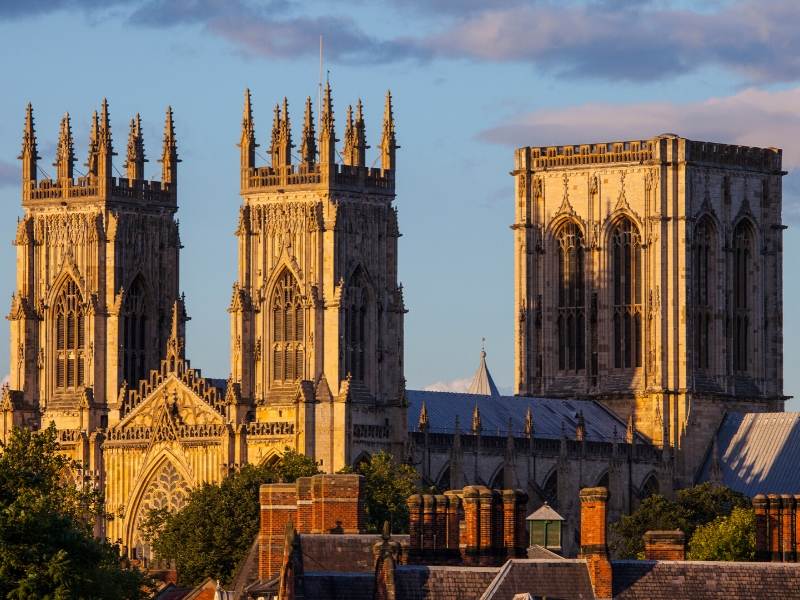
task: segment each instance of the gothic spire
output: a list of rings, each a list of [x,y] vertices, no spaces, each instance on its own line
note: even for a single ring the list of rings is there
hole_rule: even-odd
[[[527,409],[525,421],[525,433],[527,437],[532,437],[534,433],[534,424],[532,411],[530,405],[529,405]]]
[[[130,120],[130,129],[127,150],[127,158],[126,163],[128,183],[144,179],[144,163],[147,161],[145,157],[140,115],[137,113],[134,119]]]
[[[582,410],[578,412],[578,417],[576,427],[576,431],[575,435],[577,441],[584,441],[586,436],[586,429],[584,416]]]
[[[92,121],[90,129],[90,134],[88,154],[87,160],[85,164],[87,168],[87,175],[90,177],[96,177],[98,173],[99,132],[99,117],[97,112],[95,109],[92,116]]]
[[[39,158],[35,133],[32,104],[29,102],[26,108],[26,112],[21,153],[18,158],[23,161],[22,168],[22,174],[23,182],[30,181],[35,181],[37,178],[37,161]]]
[[[56,160],[54,164],[57,174],[56,176],[59,181],[72,180],[73,176],[73,166],[75,161],[73,140],[69,113],[65,113],[61,121],[58,144],[56,154]]]
[[[276,170],[280,163],[279,149],[280,139],[281,116],[280,111],[280,105],[276,104],[274,108],[273,125],[271,135],[270,150],[271,166]]]
[[[167,344],[167,358],[168,364],[171,370],[175,370],[178,363],[185,359],[185,322],[190,319],[186,316],[184,297],[179,297],[173,303],[171,314],[170,335]]]
[[[177,152],[177,146],[174,128],[172,106],[168,106],[166,111],[162,156],[160,161],[162,164],[162,183],[167,183],[175,185],[177,182],[177,165],[180,161]]]
[[[385,105],[382,136],[381,143],[381,165],[384,170],[394,170],[396,167],[396,149],[400,147],[396,145],[395,126],[393,112],[391,91],[387,91]]]
[[[108,100],[104,98],[102,102],[97,140],[98,166],[97,171],[98,177],[102,182],[102,188],[101,195],[108,197],[110,194],[110,181],[112,177],[112,163],[114,155],[112,141]]]
[[[291,152],[292,144],[290,119],[288,105],[288,100],[284,96],[283,105],[282,118],[280,122],[279,137],[279,162],[282,168],[291,165]]]
[[[489,396],[501,396],[488,369],[486,362],[486,353],[483,344],[480,355],[479,366],[468,389],[468,393]]]
[[[334,119],[330,83],[328,82],[325,89],[323,98],[322,109],[320,117],[320,164],[329,166],[335,163],[335,144],[336,140],[335,136]]]
[[[255,167],[255,149],[258,145],[255,139],[255,130],[251,102],[251,96],[249,88],[245,90],[241,140],[239,146],[241,150],[241,169],[251,169]]]
[[[630,414],[628,418],[626,430],[626,441],[629,445],[635,443],[635,430],[633,414]]]
[[[354,136],[355,144],[355,156],[356,160],[354,164],[363,168],[366,164],[366,151],[369,147],[366,142],[366,134],[365,123],[363,115],[363,107],[361,99],[359,97],[357,104],[356,111]]]
[[[355,130],[353,122],[352,106],[348,104],[346,115],[344,135],[344,146],[342,155],[344,164],[352,166],[356,164],[356,145]]]
[[[303,129],[302,133],[301,156],[301,160],[302,164],[309,168],[313,166],[316,160],[316,142],[311,97],[309,96],[306,101],[305,108]]]
[[[472,432],[477,435],[481,432],[482,428],[480,412],[477,402],[476,403],[473,410],[472,417]]]
[[[420,412],[418,422],[418,430],[421,432],[426,432],[429,424],[429,420],[427,408],[425,402],[423,401]]]

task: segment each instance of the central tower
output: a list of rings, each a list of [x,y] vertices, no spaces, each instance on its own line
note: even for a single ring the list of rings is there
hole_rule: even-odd
[[[232,380],[239,383],[243,402],[255,408],[257,421],[294,418],[296,450],[314,457],[330,473],[356,461],[362,453],[384,449],[399,455],[405,439],[403,359],[403,296],[397,280],[397,214],[394,206],[396,145],[391,95],[387,93],[380,150],[380,168],[366,167],[366,134],[361,102],[347,111],[341,164],[336,163],[336,140],[330,86],[326,86],[316,136],[311,100],[306,101],[297,162],[293,163],[292,133],[287,100],[275,107],[269,153],[272,166],[255,167],[256,139],[249,90],[246,94],[240,145],[242,203],[237,231],[239,253],[238,272],[230,308]]]

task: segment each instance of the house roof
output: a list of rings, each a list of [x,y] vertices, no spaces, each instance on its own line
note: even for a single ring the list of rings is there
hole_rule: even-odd
[[[800,461],[800,412],[788,413],[727,413],[716,435],[716,449],[711,448],[700,475],[700,481],[716,480],[716,467],[720,483],[750,497],[760,493],[794,493],[798,487],[798,465]]]
[[[526,593],[538,598],[553,598],[577,600],[594,600],[594,594],[586,563],[584,560],[553,559],[512,559],[507,561],[481,597],[481,600],[513,600],[517,595]]]
[[[555,511],[552,507],[545,503],[535,511],[528,516],[525,520],[536,520],[559,521],[564,521],[565,519]]]
[[[592,401],[514,396],[490,396],[477,394],[444,392],[421,390],[406,390],[406,397],[408,404],[408,423],[410,431],[416,430],[423,402],[428,413],[429,431],[441,433],[455,433],[455,418],[458,417],[462,434],[469,432],[474,407],[478,406],[484,435],[507,435],[510,420],[512,431],[517,436],[524,436],[526,412],[530,408],[533,417],[534,437],[558,439],[564,435],[574,440],[579,414],[583,413],[588,441],[614,441],[616,432],[617,441],[623,441],[626,428],[624,423],[598,403]],[[645,442],[639,437],[640,444]]]

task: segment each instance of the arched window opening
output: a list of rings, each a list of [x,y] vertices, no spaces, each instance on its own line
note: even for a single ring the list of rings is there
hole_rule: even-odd
[[[575,371],[585,369],[585,304],[584,281],[584,242],[582,233],[576,224],[570,222],[561,227],[556,236],[558,251],[558,309],[557,324],[559,369],[563,371]]]
[[[492,489],[504,489],[504,469],[502,465],[501,465],[496,472],[490,483],[489,487]]]
[[[743,221],[734,229],[733,244],[733,366],[735,372],[745,373],[749,370],[750,348],[749,328],[752,321],[751,312],[751,289],[752,283],[751,263],[753,255],[753,234],[747,223]]]
[[[711,365],[711,349],[713,345],[713,316],[714,296],[715,234],[712,223],[706,218],[700,221],[695,231],[694,240],[694,262],[693,266],[695,318],[694,337],[694,350],[695,366],[699,369],[709,369]]]
[[[657,479],[654,474],[651,474],[645,481],[642,486],[640,495],[640,499],[643,500],[649,497],[656,495],[660,493],[660,487]]]
[[[272,322],[271,333],[272,379],[277,382],[290,382],[304,378],[305,354],[305,347],[304,343],[305,329],[304,310],[299,287],[295,279],[289,271],[285,271],[281,276],[275,286],[271,300],[271,318]]]
[[[354,380],[364,381],[366,377],[367,367],[368,321],[367,317],[369,302],[369,298],[366,285],[360,272],[357,272],[348,286],[346,297],[344,330],[345,334],[345,375],[350,374]]]
[[[642,314],[641,267],[641,238],[637,228],[629,219],[625,218],[617,223],[611,233],[611,251],[613,290],[614,368],[628,368],[641,367],[641,336]]]
[[[138,381],[147,377],[147,363],[146,359],[147,349],[148,316],[144,284],[140,277],[137,277],[126,294],[121,317],[122,324],[123,358],[123,378],[134,388]]]
[[[449,465],[442,471],[436,483],[436,489],[441,493],[450,489],[451,489],[451,469]]]
[[[62,391],[73,390],[85,386],[85,329],[86,325],[85,314],[81,295],[76,284],[73,280],[69,280],[58,297],[54,305],[55,325],[55,389]]]

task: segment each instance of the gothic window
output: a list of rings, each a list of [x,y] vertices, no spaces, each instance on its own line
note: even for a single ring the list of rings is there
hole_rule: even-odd
[[[558,509],[558,474],[556,470],[554,470],[547,479],[542,489],[542,500],[555,509]]]
[[[574,223],[570,222],[561,227],[556,236],[558,259],[558,308],[557,325],[559,369],[563,371],[569,370],[574,371],[585,368],[585,305],[584,282],[584,240],[579,227]]]
[[[751,266],[754,242],[751,227],[743,220],[734,230],[733,241],[733,363],[734,372],[747,372],[749,368],[750,346],[749,328],[752,321],[751,310],[752,312],[750,289],[753,283],[752,278]]]
[[[141,278],[137,277],[126,294],[121,316],[123,349],[123,378],[131,387],[135,387],[138,381],[146,378],[147,361],[146,363],[148,322],[146,306],[144,285]]]
[[[629,219],[623,218],[613,227],[610,239],[613,311],[614,368],[628,368],[641,367],[642,292],[641,287],[641,239],[638,229]]]
[[[367,326],[368,322],[367,317],[369,298],[365,282],[361,273],[357,271],[348,287],[346,297],[344,326],[345,338],[345,374],[350,374],[354,380],[364,381],[366,377],[367,348],[368,338]]]
[[[66,284],[54,304],[55,326],[54,336],[56,349],[55,356],[55,389],[62,391],[77,389],[85,384],[85,353],[86,349],[85,330],[86,325],[85,312],[79,290],[75,282],[70,279]]]
[[[693,266],[695,319],[694,336],[694,350],[695,366],[699,369],[709,369],[711,365],[711,355],[713,344],[714,271],[715,247],[715,234],[713,226],[709,218],[703,218],[695,229],[694,240],[694,257]]]
[[[642,485],[640,493],[640,499],[643,500],[647,498],[660,493],[660,487],[657,479],[654,474],[651,474]]]
[[[295,279],[289,271],[284,271],[275,286],[271,301],[271,316],[272,322],[271,335],[272,377],[273,381],[295,381],[304,378],[305,352],[305,321],[303,305],[299,287]]]

